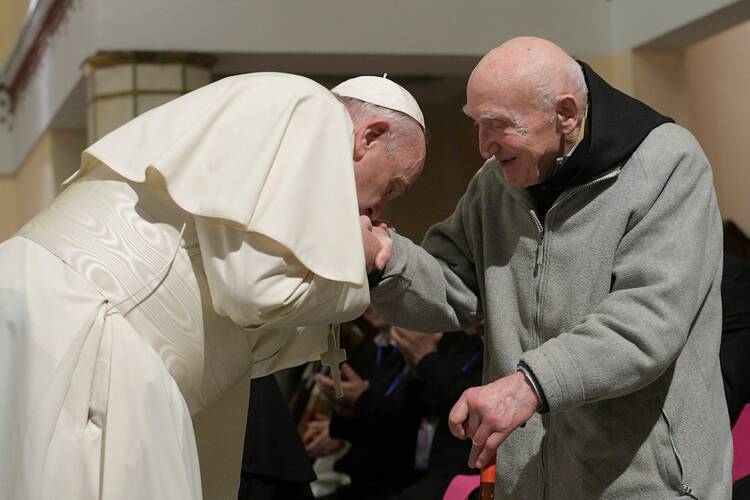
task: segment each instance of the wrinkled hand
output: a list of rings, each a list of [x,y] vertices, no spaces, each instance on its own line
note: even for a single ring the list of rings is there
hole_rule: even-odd
[[[353,370],[349,364],[343,363],[341,367],[342,379],[343,400],[350,406],[354,406],[357,400],[363,392],[369,388],[369,381],[363,379]],[[319,373],[315,375],[315,380],[323,394],[331,401],[337,401],[335,394],[334,380],[330,377]]]
[[[459,439],[472,438],[472,446],[468,463],[469,467],[479,468],[494,462],[496,451],[502,442],[517,428],[525,423],[535,412],[540,407],[541,403],[530,383],[520,371],[485,385],[466,389],[449,414],[449,426],[452,433]]]
[[[404,358],[408,365],[413,369],[425,355],[437,351],[437,345],[442,338],[443,333],[430,334],[409,330],[397,327],[393,327],[391,331],[392,336]]]
[[[306,453],[311,458],[317,458],[326,456],[339,450],[345,444],[342,440],[331,438],[329,433],[330,425],[330,418],[319,418],[309,422],[307,427],[303,435],[303,441]]]
[[[390,259],[392,252],[392,242],[385,227],[382,223],[377,226],[373,226],[369,217],[365,216],[360,216],[360,222],[364,249],[366,268],[368,273],[376,268],[382,270]]]

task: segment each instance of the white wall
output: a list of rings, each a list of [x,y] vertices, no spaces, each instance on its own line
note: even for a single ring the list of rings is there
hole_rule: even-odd
[[[736,4],[744,3],[741,0],[611,0],[611,22],[613,38],[612,51],[619,52],[637,47],[697,20],[709,15],[718,10]]]
[[[200,50],[213,52],[288,53],[435,54],[481,55],[505,39],[522,34],[539,34],[555,39],[569,50],[606,53],[611,50],[608,2],[601,0],[567,0],[563,2],[535,0],[474,1],[434,0],[381,0],[377,2],[329,0],[302,1],[290,0],[219,1],[187,0],[134,0],[126,2],[115,0],[101,0],[97,11],[98,41],[101,48],[165,50]]]
[[[750,159],[747,153],[747,146],[750,139],[750,128],[747,123],[750,112],[750,45],[750,21],[689,47],[686,52],[686,70],[689,102],[691,109],[691,127],[706,153],[713,167],[716,188],[723,219],[732,219],[746,234],[750,236]]]

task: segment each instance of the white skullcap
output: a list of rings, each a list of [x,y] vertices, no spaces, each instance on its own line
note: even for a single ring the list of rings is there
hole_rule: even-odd
[[[401,112],[413,118],[425,129],[425,121],[421,110],[417,102],[411,94],[401,86],[385,77],[367,76],[360,76],[345,81],[333,88],[331,92],[340,96],[353,98],[376,105]]]

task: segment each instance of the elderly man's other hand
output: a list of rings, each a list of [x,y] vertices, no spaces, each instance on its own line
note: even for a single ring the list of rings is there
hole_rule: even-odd
[[[329,433],[330,425],[330,419],[326,417],[323,417],[310,421],[303,435],[303,441],[306,453],[311,458],[316,458],[326,456],[339,450],[345,444],[342,440],[331,438]]]
[[[375,269],[383,269],[391,257],[392,249],[392,242],[385,227],[382,223],[374,227],[369,217],[362,215],[360,219],[366,266],[368,273]]]
[[[449,414],[449,426],[453,434],[460,439],[472,438],[472,446],[468,463],[469,467],[479,468],[494,462],[496,451],[502,442],[517,428],[525,423],[542,404],[531,384],[522,372],[517,372],[485,385],[466,389]]]
[[[369,388],[369,381],[363,379],[353,370],[349,364],[343,363],[341,367],[342,378],[343,402],[348,406],[353,407],[357,400],[363,392]],[[322,393],[331,401],[335,403],[340,400],[336,398],[334,383],[331,377],[319,373],[315,375],[315,379]]]
[[[397,327],[393,327],[391,331],[392,336],[404,358],[408,365],[413,369],[425,355],[437,351],[437,346],[442,337],[443,333],[429,334],[405,329]]]

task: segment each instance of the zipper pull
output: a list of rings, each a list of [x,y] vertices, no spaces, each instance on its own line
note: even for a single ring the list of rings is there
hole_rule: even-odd
[[[537,277],[540,267],[542,263],[542,253],[544,237],[543,233],[541,233],[537,249],[536,256],[536,261],[534,271],[534,277]]]

